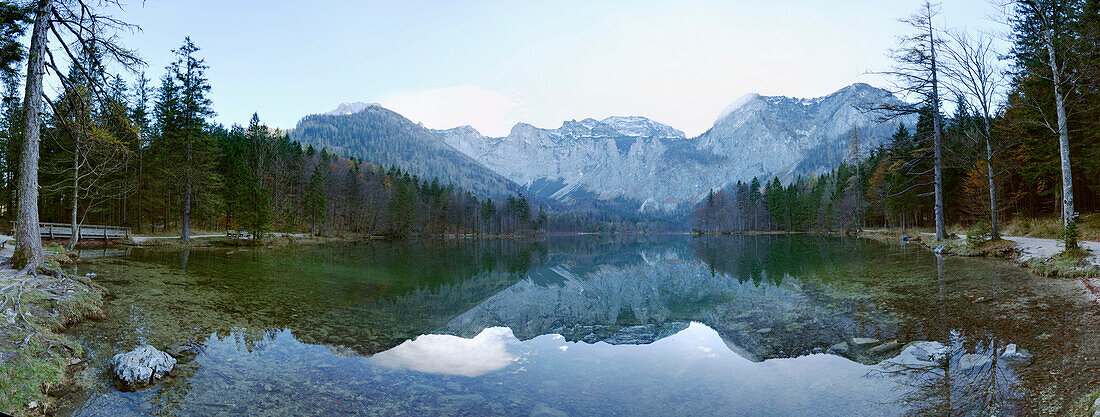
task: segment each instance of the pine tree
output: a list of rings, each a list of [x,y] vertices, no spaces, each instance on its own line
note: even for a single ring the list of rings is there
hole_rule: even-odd
[[[168,187],[178,184],[183,190],[176,190],[182,197],[181,239],[189,243],[193,207],[200,203],[208,203],[208,208],[214,206],[213,193],[217,188],[219,180],[215,173],[217,151],[216,144],[210,134],[207,119],[214,115],[208,95],[211,88],[204,73],[208,67],[197,55],[199,49],[188,36],[181,47],[175,50],[176,60],[167,67],[167,73],[163,78],[154,109],[157,119],[157,145],[162,163],[162,177],[174,181]]]

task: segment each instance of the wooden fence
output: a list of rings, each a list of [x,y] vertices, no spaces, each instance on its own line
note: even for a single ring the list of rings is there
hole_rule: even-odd
[[[79,231],[81,240],[117,240],[130,238],[130,227],[98,225],[81,225]],[[71,238],[72,229],[71,224],[63,223],[55,223],[39,222],[41,237],[45,239],[67,239]]]

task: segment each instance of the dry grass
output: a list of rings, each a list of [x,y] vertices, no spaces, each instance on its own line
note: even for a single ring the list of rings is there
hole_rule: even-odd
[[[1060,217],[1056,216],[1032,217],[1016,216],[1002,225],[1002,234],[1010,236],[1018,236],[1061,239],[1063,230]],[[1100,213],[1082,214],[1077,225],[1081,240],[1100,241]]]

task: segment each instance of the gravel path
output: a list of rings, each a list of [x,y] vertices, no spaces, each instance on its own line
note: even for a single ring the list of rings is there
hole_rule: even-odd
[[[1048,258],[1057,254],[1063,250],[1064,244],[1060,239],[1008,236],[1004,236],[1003,239],[1015,242],[1020,253],[1018,260],[1021,262],[1036,258]],[[1088,260],[1091,265],[1100,266],[1100,242],[1088,241],[1081,240],[1078,244],[1090,253]],[[922,233],[922,235],[934,235],[934,233]]]
[[[1019,258],[1020,261],[1026,261],[1035,258],[1047,258],[1053,256],[1062,251],[1064,246],[1061,240],[1045,238],[1017,237],[1004,237],[1006,239],[1017,243],[1017,247],[1021,254]],[[1092,265],[1100,266],[1100,242],[1086,241],[1079,241],[1080,246],[1091,253],[1088,260]]]

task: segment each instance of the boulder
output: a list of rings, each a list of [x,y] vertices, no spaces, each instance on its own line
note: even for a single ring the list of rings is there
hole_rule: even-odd
[[[837,355],[846,355],[849,351],[849,347],[847,342],[841,342],[831,346],[826,352]]]
[[[147,385],[165,376],[172,371],[177,362],[175,358],[148,345],[142,345],[129,352],[116,355],[108,361],[108,365],[116,377],[128,386],[137,387]]]
[[[1009,361],[1027,362],[1032,359],[1032,354],[1025,349],[1018,349],[1017,345],[1013,344],[1009,344],[1005,349],[1001,355],[1002,359]]]
[[[898,341],[894,340],[889,342],[883,343],[873,347],[869,351],[870,353],[875,355],[882,354],[893,351],[902,347],[902,346]]]
[[[868,338],[858,337],[852,339],[851,343],[854,347],[859,348],[865,348],[879,343],[879,340],[874,338]]]
[[[920,341],[907,344],[899,355],[882,363],[887,366],[914,367],[920,367],[933,365],[943,359],[947,353],[947,348],[941,343],[933,341]]]

